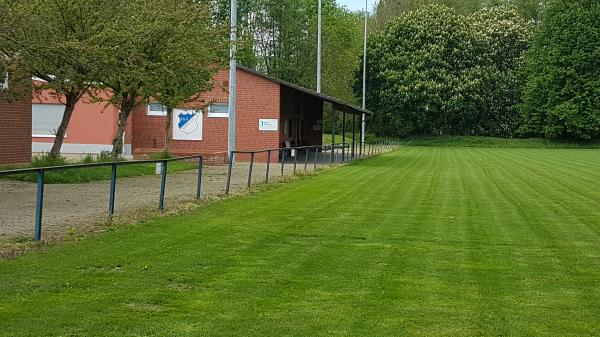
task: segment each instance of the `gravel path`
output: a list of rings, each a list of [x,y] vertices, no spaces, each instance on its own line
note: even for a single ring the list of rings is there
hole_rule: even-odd
[[[104,181],[79,184],[49,184],[45,186],[42,236],[44,240],[60,239],[71,233],[79,233],[100,230],[107,217],[109,181]],[[29,239],[33,237],[36,196],[36,183],[0,180],[0,240]],[[160,184],[160,176],[146,176],[142,177],[124,178],[117,179],[116,204],[116,216],[131,213],[143,208],[158,207]],[[167,208],[179,202],[192,201],[195,196],[197,174],[194,170],[168,174],[165,203]],[[203,196],[215,196],[224,194],[226,184],[227,166],[209,166],[204,168],[203,181]],[[232,176],[232,191],[240,190],[246,187],[248,179],[248,163],[235,165]],[[266,164],[255,164],[253,172],[253,184],[263,183],[266,175]],[[272,164],[270,171],[270,181],[279,180],[281,173],[281,164]],[[304,172],[304,158],[299,158],[297,172]],[[289,163],[284,170],[286,175],[293,175],[293,164]],[[311,162],[307,170],[312,171],[313,167]]]

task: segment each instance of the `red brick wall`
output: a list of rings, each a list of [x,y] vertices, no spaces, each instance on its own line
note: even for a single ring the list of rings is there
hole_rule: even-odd
[[[236,150],[251,150],[273,148],[279,147],[279,132],[275,131],[266,132],[258,130],[259,119],[279,119],[280,113],[280,85],[258,76],[246,72],[242,70],[238,70],[237,114],[236,119]],[[202,124],[203,129],[201,141],[185,141],[171,140],[170,151],[178,155],[211,154],[227,152],[228,132],[228,118],[208,117],[207,105],[211,103],[228,103],[228,70],[222,70],[213,78],[213,89],[209,92],[202,94],[198,100],[181,108],[199,108],[203,109]],[[147,106],[140,106],[134,110],[132,118],[133,149],[136,154],[155,151],[164,148],[164,137],[166,118],[161,116],[147,116]],[[267,160],[265,155],[257,156],[257,161]],[[277,154],[273,153],[273,160],[277,160]],[[248,159],[243,156],[238,156],[240,160]]]
[[[31,161],[31,151],[32,147],[31,138],[31,98],[25,98],[25,99],[10,103],[0,101],[0,119],[2,122],[2,129],[0,132],[0,164],[26,163]]]

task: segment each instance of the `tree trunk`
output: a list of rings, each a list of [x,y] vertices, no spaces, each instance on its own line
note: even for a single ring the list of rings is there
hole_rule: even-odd
[[[126,95],[121,98],[119,117],[118,122],[117,133],[113,141],[112,158],[116,159],[122,154],[123,150],[123,138],[127,123],[128,118],[135,104],[135,95]]]
[[[173,108],[167,107],[166,123],[165,134],[165,142],[164,149],[165,153],[170,153],[170,144],[171,134],[170,129],[171,131],[171,125],[173,110]]]
[[[75,106],[79,99],[81,95],[80,93],[71,93],[65,95],[66,98],[65,107],[61,122],[56,132],[53,146],[49,154],[52,157],[56,157],[60,155],[60,151],[63,143],[66,132],[68,126],[74,110]]]

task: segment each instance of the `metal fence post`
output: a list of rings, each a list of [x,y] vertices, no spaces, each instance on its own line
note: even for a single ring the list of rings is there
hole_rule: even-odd
[[[109,219],[111,219],[111,221],[115,211],[115,198],[116,190],[117,168],[117,163],[112,163],[111,166],[111,176],[109,192]]]
[[[201,199],[202,185],[203,165],[203,159],[204,158],[200,157],[198,159],[198,171],[197,184],[196,199],[199,200]]]
[[[34,240],[36,241],[41,241],[42,220],[43,208],[44,186],[44,170],[42,169],[38,171],[37,178],[37,195],[36,208],[35,219]]]
[[[345,159],[345,160],[341,161],[344,163],[345,162],[350,162],[352,160],[352,156],[351,154],[348,154]],[[348,147],[348,152],[350,153],[351,149],[350,147],[350,143],[344,145],[344,149],[345,149],[347,145]]]
[[[345,150],[346,136],[346,113],[344,110],[342,113],[342,119],[343,123],[342,124],[342,145],[343,143],[342,150],[342,164],[345,160],[345,156],[346,156]]]
[[[228,164],[228,169],[226,185],[226,194],[229,194],[230,192],[231,178],[232,172],[233,158],[234,154],[233,150],[230,154]]]
[[[293,174],[296,175],[297,164],[298,150],[296,149],[294,149],[294,159]]]
[[[335,143],[333,146],[334,147],[333,152],[334,155],[333,160],[332,159],[334,165],[337,165],[338,153],[338,149]]]
[[[253,151],[251,154],[251,158],[248,175],[248,185],[247,183],[248,188],[251,187],[252,181],[252,177],[253,169],[255,154]]]
[[[270,167],[271,159],[271,150],[268,150],[267,153],[267,161],[266,174],[265,183],[268,184],[269,180]]]
[[[162,167],[161,174],[161,185],[160,189],[159,206],[159,210],[162,211],[164,210],[164,200],[166,187],[167,167],[167,161],[165,160],[161,162]]]
[[[325,167],[326,157],[326,148],[327,148],[326,146],[322,146],[322,165],[323,169]]]
[[[317,169],[318,153],[318,147],[315,147],[315,154],[314,165],[313,170],[316,171]]]
[[[282,153],[281,170],[281,177],[285,176],[284,175],[284,171],[286,156],[286,148],[284,148],[282,149]]]
[[[356,155],[356,140],[355,142],[356,136],[356,114],[353,114],[352,119],[352,137],[351,156],[351,160],[354,160]]]
[[[331,146],[330,164],[330,166],[333,165],[334,157],[334,149],[335,145],[333,143]]]
[[[305,148],[306,154],[305,152],[305,157],[304,170],[306,173],[307,169],[309,152],[310,152],[310,148]]]
[[[361,157],[364,159],[366,156],[366,145],[367,144],[363,143],[361,145]]]

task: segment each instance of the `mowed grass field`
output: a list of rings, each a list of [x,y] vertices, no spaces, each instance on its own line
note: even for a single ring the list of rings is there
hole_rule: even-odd
[[[55,247],[14,260],[0,262],[0,336],[468,336],[600,336],[600,150],[589,150],[408,147],[290,184],[281,184],[242,198],[220,201],[189,214],[157,219],[146,223],[119,229],[71,245]]]

